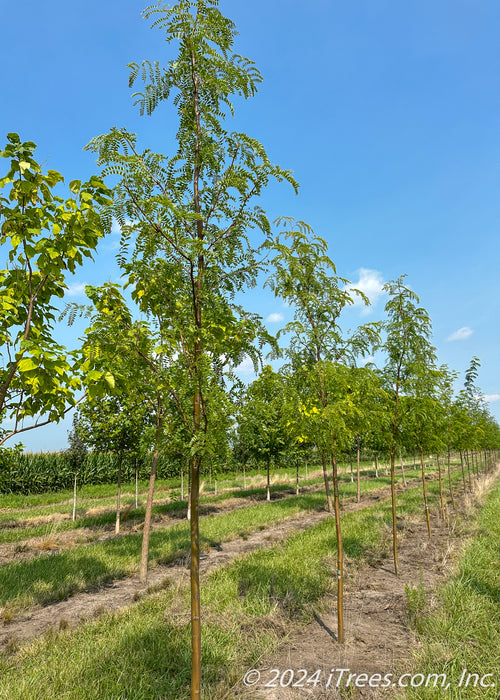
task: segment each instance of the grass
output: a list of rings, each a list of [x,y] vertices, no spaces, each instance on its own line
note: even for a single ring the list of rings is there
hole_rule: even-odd
[[[190,658],[190,635],[187,590],[171,587],[123,612],[104,616],[96,622],[85,624],[74,632],[64,632],[38,640],[12,657],[0,660],[4,688],[0,696],[12,699],[29,697],[35,700],[51,696],[76,700],[105,698],[136,700],[149,698],[180,699],[189,696]],[[202,593],[203,617],[203,681],[206,698],[221,697],[222,691],[237,682],[246,667],[277,646],[283,638],[290,620],[308,620],[321,597],[334,586],[332,554],[335,550],[335,531],[332,518],[291,537],[283,544],[245,556],[230,566],[218,570],[208,577]],[[384,542],[385,521],[390,519],[390,511],[380,503],[368,509],[346,515],[343,523],[346,552],[350,559],[361,562],[367,549],[380,548]]]
[[[500,567],[499,554],[500,532],[500,482],[497,482],[481,511],[477,521],[474,538],[468,545],[459,562],[457,572],[438,593],[439,606],[429,614],[420,617],[418,627],[424,648],[417,661],[417,671],[425,675],[436,672],[446,673],[449,689],[434,688],[430,689],[420,688],[407,691],[407,698],[446,698],[450,700],[480,697],[493,700],[498,698],[500,658]],[[466,687],[467,674],[477,674],[477,678],[472,675]],[[483,683],[491,687],[479,687],[480,679],[484,679]],[[459,686],[465,668],[467,672]]]
[[[103,616],[72,631],[64,630],[44,637],[17,651],[13,643],[11,655],[0,658],[1,687],[0,698],[15,700],[27,697],[34,700],[56,697],[66,700],[90,700],[104,698],[112,700],[182,699],[189,697],[190,667],[190,634],[188,589],[173,585],[128,609]],[[203,677],[204,698],[223,700],[234,686],[241,687],[242,674],[283,643],[291,626],[308,622],[321,605],[322,596],[335,591],[335,531],[333,519],[329,518],[269,549],[256,551],[209,575],[202,585]],[[342,524],[348,576],[367,558],[380,556],[390,548],[391,505],[386,501],[343,515]],[[228,533],[242,527],[238,519],[245,510],[254,524],[259,513],[272,512],[276,507],[290,509],[293,498],[230,513],[224,527]],[[419,486],[399,494],[399,507],[414,512],[420,509],[422,500]],[[215,529],[225,516],[203,520],[204,540],[224,536],[224,530],[204,529],[208,523]],[[298,497],[314,499],[321,494]]]
[[[35,604],[45,604],[63,599],[77,592],[135,573],[138,568],[142,538],[142,534],[127,534],[100,542],[77,546],[64,551],[35,557],[27,561],[11,562],[0,567],[0,605],[16,610]],[[324,505],[325,497],[321,491],[297,496],[292,496],[276,501],[266,502],[203,518],[200,525],[201,543],[205,549],[218,543],[245,536],[264,527],[270,527],[288,517],[305,511],[321,509]],[[189,545],[189,523],[185,521],[153,532],[150,539],[150,561],[153,566],[156,562],[167,563],[187,552]],[[399,496],[398,507],[400,513],[405,509],[410,512],[417,512],[421,507],[420,491],[417,487],[404,492],[405,500],[401,501],[403,494]],[[387,477],[362,482],[363,492],[367,493],[376,488],[387,485]],[[344,498],[355,495],[355,484],[346,483],[342,489]],[[438,488],[437,482],[429,482],[429,494],[435,493]],[[57,530],[48,532],[46,525],[44,532],[54,540]],[[165,508],[177,504],[166,504]],[[456,472],[455,479],[460,477]]]

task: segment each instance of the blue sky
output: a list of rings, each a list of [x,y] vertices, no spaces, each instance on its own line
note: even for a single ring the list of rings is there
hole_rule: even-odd
[[[236,23],[240,34],[235,51],[254,60],[265,78],[255,98],[238,104],[234,129],[248,133],[263,142],[272,160],[293,171],[301,186],[298,197],[284,184],[270,188],[260,202],[272,218],[286,214],[307,221],[329,244],[329,252],[340,274],[370,293],[374,303],[370,313],[351,311],[352,323],[381,319],[384,302],[380,284],[403,273],[432,318],[439,360],[462,373],[474,354],[481,359],[479,382],[494,415],[500,419],[500,285],[499,281],[500,169],[500,4],[495,0],[343,0],[315,0],[307,4],[293,0],[220,1],[220,9]],[[127,85],[127,63],[144,59],[169,60],[172,49],[141,15],[144,4],[134,0],[25,2],[4,4],[2,9],[0,141],[11,130],[38,144],[38,160],[64,174],[67,181],[85,178],[97,170],[91,155],[82,148],[93,137],[116,125],[138,132],[141,145],[166,154],[173,152],[176,112],[165,104],[152,118],[139,117]],[[119,278],[114,256],[118,237],[113,235],[101,243],[95,261],[70,278],[71,300],[83,302],[82,286]],[[251,291],[244,303],[267,319],[272,331],[292,313],[268,292]],[[67,422],[58,426],[26,433],[21,440],[30,450],[58,449],[66,444]],[[69,347],[75,346],[79,328],[56,331]]]

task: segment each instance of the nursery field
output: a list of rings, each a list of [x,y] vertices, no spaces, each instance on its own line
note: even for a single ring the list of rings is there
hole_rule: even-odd
[[[391,559],[391,514],[390,481],[382,464],[376,477],[372,463],[361,464],[360,499],[348,464],[340,467],[339,483],[344,539],[346,645],[336,643],[335,521],[326,509],[322,471],[312,467],[299,469],[300,494],[296,494],[296,473],[281,471],[271,479],[271,501],[266,500],[266,477],[255,472],[205,481],[201,489],[200,508],[203,638],[203,698],[375,697],[388,692],[383,677],[406,678],[408,687],[390,687],[393,697],[496,697],[493,687],[474,687],[474,677],[458,686],[463,669],[491,685],[498,651],[498,565],[494,563],[499,539],[500,488],[492,466],[475,477],[472,490],[457,460],[452,460],[450,474],[442,473],[443,511],[436,463],[427,459],[426,482],[433,536],[429,540],[422,499],[421,474],[410,462],[405,465],[406,489],[398,476],[397,519],[400,544],[400,576],[394,576]],[[78,493],[74,521],[72,492],[4,496],[0,508],[0,640],[1,698],[188,698],[190,682],[189,552],[190,526],[186,519],[187,504],[178,479],[159,481],[154,501],[147,584],[138,581],[146,483],[140,481],[136,499],[135,484],[123,484],[121,534],[114,534],[116,499],[112,485],[85,486]],[[419,687],[420,674],[447,674],[449,689]],[[342,667],[355,676],[340,678]]]

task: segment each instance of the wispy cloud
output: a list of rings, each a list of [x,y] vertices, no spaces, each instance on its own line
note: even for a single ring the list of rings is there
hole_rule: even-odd
[[[66,293],[69,296],[83,296],[85,292],[85,288],[88,283],[80,283],[76,282],[69,285]]]
[[[464,340],[471,336],[474,332],[469,326],[465,326],[452,333],[446,340],[449,341],[457,341]]]
[[[346,286],[346,291],[350,291],[356,289],[363,292],[373,306],[384,293],[382,288],[384,284],[382,274],[376,270],[365,268],[358,269],[359,279],[357,282],[353,282]],[[358,295],[354,293],[352,296],[354,301],[354,305],[363,308],[365,313],[370,313],[369,307],[366,307],[362,298]]]
[[[238,373],[247,375],[256,373],[253,362],[250,357],[246,356],[242,363],[241,363],[235,368]]]
[[[272,313],[267,316],[266,321],[270,323],[277,323],[281,322],[285,319],[284,318],[283,314],[279,313]]]
[[[500,400],[500,394],[487,394],[482,397],[485,402],[489,403],[494,402]]]

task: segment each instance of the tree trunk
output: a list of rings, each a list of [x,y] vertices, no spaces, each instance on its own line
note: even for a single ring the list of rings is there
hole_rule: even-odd
[[[338,618],[338,642],[343,645],[344,642],[343,598],[343,547],[341,526],[340,513],[340,506],[338,484],[337,465],[333,453],[331,457],[333,477],[334,503],[334,509],[336,529],[337,545],[337,582]]]
[[[378,454],[375,454],[375,475],[377,479],[379,475],[378,472]]]
[[[243,466],[243,482],[244,488],[246,491],[246,465],[244,461]]]
[[[349,454],[350,458],[350,478],[352,484],[354,481],[353,462],[352,453],[350,450]]]
[[[462,475],[463,479],[464,495],[466,491],[466,487],[465,474],[464,465],[463,454],[461,450],[460,451],[460,456]]]
[[[185,500],[184,499],[184,478],[183,467],[181,464],[181,483],[180,490],[181,488],[180,497],[181,501]]]
[[[157,444],[153,455],[146,506],[143,534],[141,557],[139,576],[141,583],[145,583],[147,579],[148,563],[149,541],[154,491],[158,460],[159,456],[159,448]]]
[[[75,521],[76,519],[76,510],[77,490],[77,473],[75,470],[74,481],[74,488],[73,501],[73,505],[72,520]]]
[[[136,457],[135,462],[135,504],[136,510],[138,507],[138,461]]]
[[[469,461],[468,450],[466,450],[465,453],[465,460],[467,467],[468,478],[470,491],[472,491],[472,483],[470,465]]]
[[[192,641],[191,648],[192,652],[191,657],[192,662],[191,689],[192,698],[200,698],[201,674],[201,614],[199,568],[200,551],[199,546],[199,486],[201,457],[196,455],[191,458],[190,472],[191,476],[191,487],[190,491],[191,503],[191,578],[191,629]]]
[[[187,509],[187,520],[191,522],[192,508],[191,494],[192,490],[192,479],[191,468],[189,468],[188,473],[188,495],[187,493],[188,499],[187,497],[188,502]]]
[[[403,488],[407,488],[407,484],[405,476],[404,465],[402,455],[402,453],[400,449],[400,461],[402,476],[403,484]]]
[[[455,509],[454,497],[453,492],[451,478],[450,454],[450,449],[448,446],[447,461],[448,475],[450,494],[451,498],[452,506]]]
[[[398,576],[398,562],[397,539],[397,529],[396,506],[395,481],[395,447],[393,447],[391,451],[390,460],[391,482],[392,519],[393,531],[393,554],[395,573]]]
[[[357,503],[361,502],[360,501],[360,437],[358,432],[357,439]]]
[[[429,538],[431,538],[431,529],[429,511],[427,497],[426,489],[425,472],[423,449],[420,450],[421,461],[422,483],[423,489],[424,505],[427,524]]]
[[[334,512],[333,505],[331,496],[326,464],[326,453],[324,448],[322,448],[322,454],[321,452],[322,460],[322,464],[325,488],[327,500],[328,510],[332,515]]]
[[[296,494],[298,497],[299,493],[299,461],[297,458],[296,467]]]
[[[267,483],[266,496],[266,500],[269,501],[271,500],[270,493],[270,464],[271,458],[269,454],[267,461]]]
[[[306,459],[305,464],[305,479],[308,480],[308,463]]]
[[[437,462],[439,478],[440,501],[441,505],[441,512],[443,520],[444,520],[445,515],[444,508],[443,491],[442,486],[442,478],[441,467],[439,457],[439,453],[437,453]]]
[[[115,523],[115,534],[119,534],[120,530],[120,518],[121,496],[121,483],[122,461],[123,457],[121,452],[119,455],[118,469],[117,490],[116,520]]]

